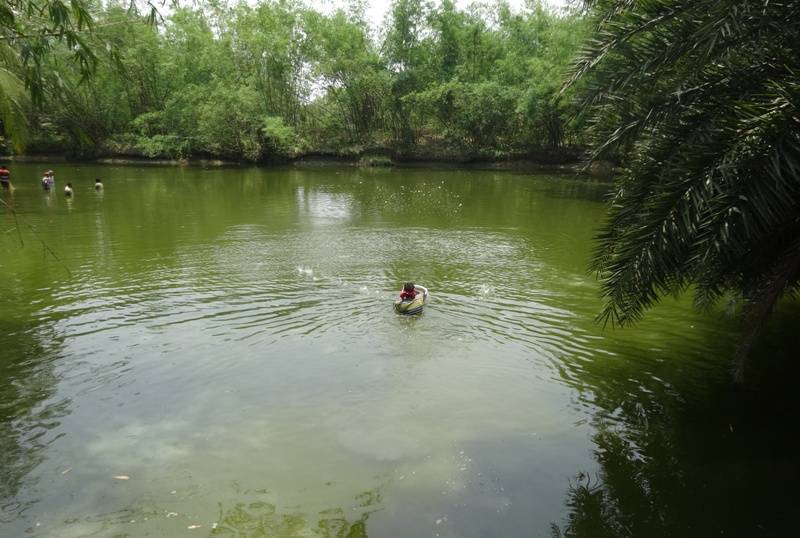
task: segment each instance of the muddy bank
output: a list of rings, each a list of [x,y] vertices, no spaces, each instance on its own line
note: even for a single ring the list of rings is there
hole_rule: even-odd
[[[124,156],[112,156],[78,161],[102,164],[132,166],[195,166],[207,168],[218,167],[260,166],[335,167],[347,166],[373,168],[416,168],[489,170],[527,172],[555,172],[583,174],[604,178],[612,177],[613,165],[607,162],[595,162],[590,165],[580,160],[572,160],[568,162],[554,162],[550,159],[538,160],[521,158],[492,160],[480,160],[435,158],[428,156],[417,158],[413,156],[392,156],[385,153],[354,156],[346,156],[322,153],[315,153],[277,161],[254,163],[239,162],[216,159],[173,159],[147,158]],[[62,155],[18,155],[3,157],[6,161],[37,163],[60,163],[77,161]]]
[[[191,166],[214,167],[239,166],[243,163],[213,159],[172,159],[146,158],[123,156],[114,156],[92,159],[80,159],[57,154],[53,155],[21,155],[7,156],[3,158],[9,161],[17,162],[36,163],[49,163],[82,162],[116,165],[153,166]]]

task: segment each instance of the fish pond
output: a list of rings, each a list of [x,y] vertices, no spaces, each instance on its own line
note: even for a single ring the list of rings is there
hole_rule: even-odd
[[[571,175],[428,169],[366,170],[354,168],[218,169],[59,164],[53,192],[39,187],[42,165],[13,165],[14,191],[0,194],[9,207],[0,211],[0,536],[232,536],[441,537],[784,536],[794,534],[799,456],[797,398],[785,363],[800,346],[797,307],[780,309],[753,358],[760,365],[747,388],[732,388],[726,365],[736,342],[737,324],[721,310],[701,314],[691,309],[691,297],[668,298],[631,329],[604,328],[593,321],[601,305],[598,284],[587,269],[610,185]],[[391,304],[407,279],[426,286],[432,295],[421,316],[396,315]],[[70,200],[61,191],[68,180],[76,192]],[[106,184],[100,193],[92,187],[97,176]]]

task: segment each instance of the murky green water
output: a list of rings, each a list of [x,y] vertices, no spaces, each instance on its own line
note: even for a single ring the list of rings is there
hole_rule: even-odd
[[[771,389],[729,390],[724,359],[734,346],[734,326],[715,314],[701,315],[670,299],[634,330],[604,331],[591,321],[599,306],[596,283],[585,272],[594,230],[602,220],[605,185],[570,178],[465,171],[247,170],[58,166],[54,194],[37,187],[42,166],[14,165],[15,193],[1,196],[19,211],[23,248],[11,213],[0,211],[0,535],[5,536],[783,536],[791,533],[798,467],[797,404],[787,375]],[[433,299],[420,318],[398,317],[390,306],[395,293],[408,278],[430,287]],[[792,354],[800,338],[776,336],[799,316],[785,308],[759,355],[768,365]],[[75,184],[76,196],[68,201],[60,192],[67,180]],[[105,193],[91,189],[95,176],[105,179]],[[48,255],[29,224],[62,261]]]

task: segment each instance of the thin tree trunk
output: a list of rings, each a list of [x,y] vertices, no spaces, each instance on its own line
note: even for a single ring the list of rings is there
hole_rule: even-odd
[[[776,268],[774,278],[758,300],[747,307],[744,316],[745,327],[743,335],[738,345],[734,356],[733,379],[736,384],[744,383],[749,353],[760,335],[767,319],[773,310],[775,305],[788,286],[797,276],[800,271],[800,245],[795,244],[791,250],[787,259]]]

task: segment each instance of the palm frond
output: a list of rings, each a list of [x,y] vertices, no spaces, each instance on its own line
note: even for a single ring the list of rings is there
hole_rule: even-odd
[[[605,305],[599,317],[602,322],[623,325],[637,320],[665,294],[677,294],[693,284],[696,305],[705,309],[727,294],[742,296],[751,304],[760,304],[756,296],[777,298],[797,286],[797,273],[784,269],[800,230],[800,57],[800,1],[684,0],[655,0],[644,2],[597,1],[588,2],[594,13],[596,32],[575,62],[567,87],[580,79],[579,104],[589,115],[595,157],[614,154],[624,165],[616,181],[608,218],[598,237],[592,268],[601,279]]]

